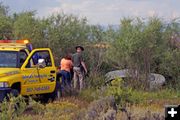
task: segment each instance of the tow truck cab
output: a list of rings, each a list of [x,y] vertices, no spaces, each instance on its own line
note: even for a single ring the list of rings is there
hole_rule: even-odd
[[[56,89],[56,68],[54,62],[53,56],[51,50],[47,48],[32,49],[32,45],[26,40],[0,40],[0,101],[4,101],[3,100],[7,95],[7,94],[11,93],[15,96],[19,94],[25,96],[39,94],[54,94],[54,93]]]

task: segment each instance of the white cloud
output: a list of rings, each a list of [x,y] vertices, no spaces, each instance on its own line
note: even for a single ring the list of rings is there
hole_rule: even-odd
[[[171,19],[174,19],[180,17],[179,13],[178,13],[175,11],[173,11],[172,14]]]
[[[46,7],[41,13],[41,15],[45,15],[46,16],[49,14],[55,13],[62,12],[69,14],[73,14],[77,15],[81,17],[87,17],[89,21],[89,23],[94,24],[119,24],[119,20],[123,17],[132,16],[150,17],[155,16],[166,17],[164,18],[170,19],[175,18],[180,16],[180,10],[178,6],[175,6],[175,3],[168,1],[170,0],[158,0],[160,1],[154,0],[104,0],[75,0],[77,1],[71,0],[56,0],[59,4],[56,5],[56,7]],[[177,2],[176,4],[180,3],[180,2]]]
[[[152,17],[157,16],[157,14],[154,10],[150,10],[149,12],[148,10],[148,17]]]

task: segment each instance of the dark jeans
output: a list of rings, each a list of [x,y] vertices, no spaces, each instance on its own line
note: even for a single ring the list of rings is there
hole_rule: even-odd
[[[62,70],[57,74],[57,78],[58,80],[61,76],[62,80],[61,85],[61,89],[63,90],[67,88],[68,90],[71,86],[71,73],[67,71],[63,70]]]

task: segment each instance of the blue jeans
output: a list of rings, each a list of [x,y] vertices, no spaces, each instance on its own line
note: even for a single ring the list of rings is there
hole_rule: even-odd
[[[71,87],[71,73],[67,71],[63,70],[61,70],[60,73],[58,73],[57,77],[58,75],[58,80],[60,76],[62,79],[61,85],[62,89],[69,88]]]

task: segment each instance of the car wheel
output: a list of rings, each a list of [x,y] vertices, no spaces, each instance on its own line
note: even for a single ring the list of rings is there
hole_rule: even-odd
[[[50,101],[53,101],[57,99],[60,99],[62,95],[61,92],[61,88],[59,80],[58,82],[57,80],[55,90],[51,93],[44,94],[41,96],[43,96],[41,101],[46,103]]]
[[[56,83],[56,87],[54,91],[51,95],[52,100],[59,99],[60,99],[62,95],[60,82],[58,80]]]
[[[19,93],[20,94],[18,90],[14,89],[13,88],[10,92],[10,96],[11,95],[14,97],[18,97]]]

